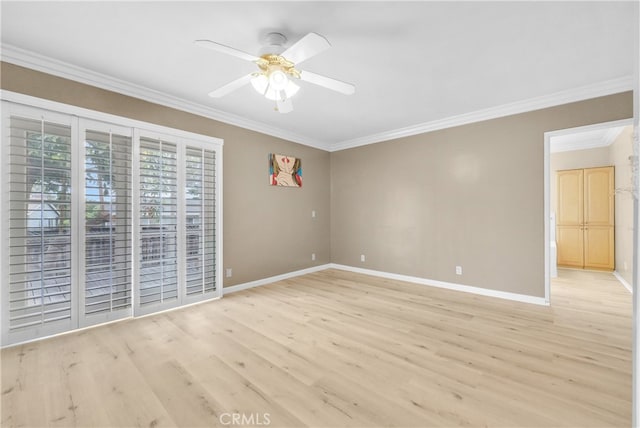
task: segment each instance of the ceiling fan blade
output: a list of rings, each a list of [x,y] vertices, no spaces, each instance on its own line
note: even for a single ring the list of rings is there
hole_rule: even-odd
[[[277,100],[277,108],[280,113],[288,113],[292,111],[293,111],[293,105],[290,97],[283,100],[279,98]]]
[[[208,40],[196,40],[194,43],[199,46],[205,48],[240,58],[245,60],[254,62],[260,59],[260,58],[256,56],[234,48],[232,48],[222,44]]]
[[[320,35],[312,32],[303,37],[290,47],[280,55],[295,64],[298,64],[322,52],[331,46],[327,39]]]
[[[306,71],[301,71],[300,76],[301,80],[305,81],[342,93],[346,95],[351,95],[355,93],[355,86],[349,83],[344,82],[331,78]]]
[[[249,83],[253,77],[253,74],[248,74],[225,85],[207,94],[211,97],[215,98],[219,98]]]

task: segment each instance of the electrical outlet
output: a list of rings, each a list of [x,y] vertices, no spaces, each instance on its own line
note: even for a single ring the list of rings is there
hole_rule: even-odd
[[[311,216],[312,218],[316,218],[316,211],[314,210],[311,211]]]
[[[363,253],[360,257],[361,262],[365,262],[366,258],[364,254]]]
[[[455,271],[457,276],[458,275],[462,275],[462,266],[456,266]]]
[[[233,277],[232,276],[232,269],[230,268],[226,268],[225,274],[227,278]]]
[[[316,254],[314,253],[312,253],[311,258],[312,261],[315,261],[316,259]]]

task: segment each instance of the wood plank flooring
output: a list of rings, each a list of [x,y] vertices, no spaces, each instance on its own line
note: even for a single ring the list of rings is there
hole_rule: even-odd
[[[411,427],[486,426],[521,427],[604,427],[631,426],[631,296],[610,273],[562,270],[552,286],[552,307],[543,307],[417,285],[335,270],[328,270],[229,295],[220,300],[136,320],[129,320],[2,350],[2,427],[79,426],[157,427],[170,426],[372,427],[381,426]]]

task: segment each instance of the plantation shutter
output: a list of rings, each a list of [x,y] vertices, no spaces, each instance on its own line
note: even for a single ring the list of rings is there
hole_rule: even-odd
[[[9,175],[8,179],[9,201],[9,246],[8,305],[4,303],[3,311],[8,310],[8,329],[10,334],[30,329],[30,336],[47,334],[68,329],[72,321],[72,277],[71,202],[72,174],[71,126],[40,119],[11,116],[9,128]]]
[[[0,267],[0,345],[4,346],[127,317],[142,315],[221,296],[220,255],[220,176],[222,165],[222,140],[149,124],[149,128],[141,129],[138,122],[110,116],[101,121],[101,114],[46,101],[46,108],[31,107],[33,99],[14,94],[25,103],[2,100],[2,140],[0,146]]]
[[[217,286],[216,281],[215,250],[215,226],[215,188],[216,160],[214,151],[196,147],[186,146],[186,181],[185,185],[186,213],[186,296],[196,296],[214,292]]]
[[[140,238],[139,269],[139,308],[162,306],[169,307],[178,303],[178,231],[177,227],[178,207],[178,183],[177,146],[175,144],[147,138],[140,138],[140,148],[139,161],[140,177],[139,234]]]
[[[84,198],[84,314],[87,319],[85,324],[105,321],[124,316],[130,315],[132,302],[132,262],[131,169],[132,143],[130,135],[122,135],[106,130],[84,129],[84,181],[85,185]],[[100,126],[89,124],[93,127]]]

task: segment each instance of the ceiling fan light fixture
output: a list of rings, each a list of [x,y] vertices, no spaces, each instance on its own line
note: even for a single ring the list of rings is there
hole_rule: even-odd
[[[300,87],[291,80],[289,78],[287,85],[284,90],[287,99],[292,97],[299,91]]]
[[[262,95],[266,95],[269,84],[269,79],[263,74],[258,74],[258,75],[252,78],[251,81],[252,85],[256,91]]]
[[[286,98],[281,92],[282,91],[277,91],[271,88],[269,88],[264,96],[268,99],[272,101],[282,100]]]
[[[262,73],[258,74],[251,79],[251,83],[256,91],[268,99],[273,101],[280,100],[284,100],[292,97],[299,91],[300,87],[290,79],[281,71],[277,70],[285,76],[276,77],[272,79],[273,74],[277,72],[272,72],[268,77]],[[281,80],[283,77],[286,81],[284,85],[280,84]],[[275,80],[275,84],[271,83]]]
[[[212,98],[219,98],[251,82],[256,92],[268,99],[276,102],[276,110],[285,113],[292,111],[291,98],[296,95],[300,88],[294,81],[301,80],[351,96],[355,91],[355,87],[351,84],[303,70],[296,69],[296,64],[305,61],[330,47],[329,42],[322,36],[316,33],[309,33],[292,45],[284,49],[286,39],[281,33],[269,33],[265,40],[266,45],[259,57],[242,51],[210,40],[201,39],[194,41],[199,46],[255,63],[260,70],[244,76],[209,93]]]
[[[269,100],[274,101],[287,99],[286,92],[284,91],[278,91],[272,88],[273,87],[268,87],[265,93],[263,94],[262,95]]]
[[[285,73],[281,70],[276,69],[270,72],[268,78],[270,87],[277,91],[281,91],[284,90],[289,82],[289,80]]]

